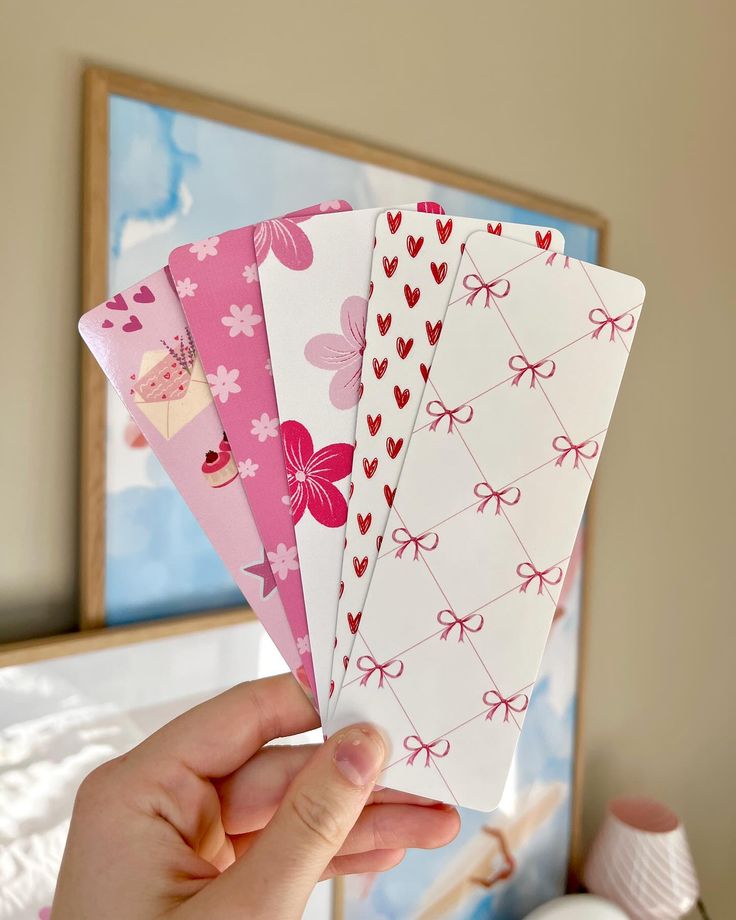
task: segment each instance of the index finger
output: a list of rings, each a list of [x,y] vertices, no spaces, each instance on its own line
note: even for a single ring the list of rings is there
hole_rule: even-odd
[[[216,778],[226,776],[240,767],[265,744],[273,739],[301,733],[319,727],[319,717],[298,683],[289,673],[240,684],[183,714],[156,732],[136,749],[146,757],[176,759],[199,776]]]

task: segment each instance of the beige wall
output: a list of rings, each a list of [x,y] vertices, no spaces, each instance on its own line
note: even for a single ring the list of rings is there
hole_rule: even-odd
[[[608,796],[628,789],[654,793],[678,808],[687,823],[713,917],[733,914],[734,884],[734,734],[730,729],[734,644],[734,374],[732,358],[736,334],[733,286],[734,194],[733,70],[727,56],[736,28],[734,3],[633,0],[493,3],[340,2],[268,3],[142,0],[42,2],[0,0],[0,142],[0,260],[2,292],[3,396],[1,505],[5,522],[0,568],[4,631],[67,625],[74,617],[77,399],[79,215],[80,77],[84,62],[96,62],[218,95],[438,160],[598,209],[612,220],[610,264],[646,279],[648,302],[599,473],[594,525],[585,731],[586,829],[591,831]]]

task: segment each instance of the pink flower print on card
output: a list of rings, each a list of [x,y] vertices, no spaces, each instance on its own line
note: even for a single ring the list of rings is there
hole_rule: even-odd
[[[341,308],[341,326],[344,334],[324,334],[313,337],[305,346],[305,356],[310,363],[319,368],[333,372],[329,390],[330,401],[337,409],[350,409],[357,405],[360,391],[362,361],[366,343],[366,329],[367,299],[357,296],[351,296],[344,301]]]
[[[297,556],[297,550],[296,546],[287,547],[284,543],[279,543],[274,552],[268,552],[268,559],[275,577],[283,581],[288,577],[289,572],[298,570],[299,566]]]
[[[312,438],[305,426],[293,419],[283,423],[281,427],[292,512],[295,524],[299,522],[306,509],[322,525],[328,527],[339,527],[345,524],[347,513],[346,499],[334,484],[350,474],[352,468],[353,446],[345,443],[332,444],[315,451]]]
[[[242,479],[250,478],[254,478],[259,468],[259,464],[253,462],[249,457],[248,459],[239,462],[238,467],[239,474]]]
[[[268,413],[263,412],[258,420],[255,418],[251,420],[252,423],[251,434],[258,438],[259,443],[263,443],[269,438],[277,437],[279,421],[277,417],[270,418]]]
[[[209,256],[217,256],[217,247],[220,239],[217,235],[194,243],[189,247],[189,252],[196,255],[199,263]]]
[[[313,262],[313,250],[308,238],[304,232],[298,225],[309,218],[308,214],[268,220],[257,225],[254,236],[257,264],[261,265],[271,251],[274,257],[288,269],[297,270],[307,269]]]
[[[213,397],[217,399],[222,403],[226,403],[230,394],[240,393],[241,389],[240,385],[236,382],[239,376],[239,370],[234,368],[228,371],[223,365],[219,365],[215,374],[207,374],[207,378]]]
[[[261,323],[263,319],[261,315],[254,313],[252,304],[246,304],[241,307],[234,304],[230,306],[230,315],[222,317],[221,321],[222,325],[229,327],[229,335],[232,339],[241,333],[250,339],[254,336],[254,327]]]
[[[258,275],[256,262],[246,265],[241,273],[247,284],[258,283]]]
[[[191,278],[187,277],[183,279],[176,281],[176,291],[179,298],[182,299],[186,297],[193,297],[198,287],[198,283],[192,282]]]

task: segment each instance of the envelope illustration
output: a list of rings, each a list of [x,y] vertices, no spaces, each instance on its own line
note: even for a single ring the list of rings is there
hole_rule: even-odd
[[[166,349],[146,351],[142,357],[137,381],[134,387],[134,403],[168,441],[212,403],[212,397],[205,374],[198,356],[192,356],[190,360],[184,360]]]

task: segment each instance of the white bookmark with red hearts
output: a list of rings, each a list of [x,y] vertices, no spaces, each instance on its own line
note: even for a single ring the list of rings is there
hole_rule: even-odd
[[[381,785],[488,812],[500,801],[631,346],[644,298],[643,284],[635,278],[483,233],[470,236],[456,277],[441,336],[412,436],[346,676],[328,732],[365,719],[377,725],[391,744],[388,765],[377,780]],[[436,404],[451,409],[437,425]]]
[[[381,209],[368,209],[313,217],[299,225],[299,235],[292,232],[294,252],[309,251],[309,259],[293,259],[296,269],[277,258],[264,258],[258,269],[283,444],[290,504],[293,517],[320,714],[326,718],[337,606],[338,587],[353,456],[356,413],[359,396],[371,259],[376,218]],[[283,238],[283,227],[257,226],[256,238]]]
[[[349,501],[332,672],[334,688],[329,711],[334,710],[377,557],[427,375],[442,328],[442,321],[467,236],[479,230],[520,241],[539,249],[563,252],[564,239],[559,231],[548,228],[400,210],[383,212],[377,222],[363,360],[363,392],[359,402],[351,497]],[[433,406],[435,427],[462,424],[462,418],[449,415],[449,409],[438,402]],[[479,284],[474,294],[482,302],[491,295]]]

